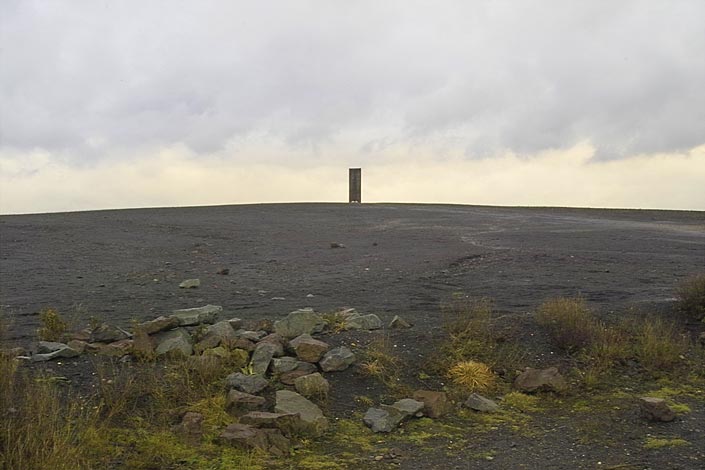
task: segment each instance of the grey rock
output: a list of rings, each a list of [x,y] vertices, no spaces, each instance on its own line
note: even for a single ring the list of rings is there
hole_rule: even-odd
[[[382,321],[377,315],[373,314],[369,314],[365,315],[352,315],[346,319],[344,325],[346,329],[373,330],[382,328]]]
[[[289,313],[286,318],[279,320],[274,323],[274,331],[281,336],[288,339],[296,337],[303,334],[311,334],[321,332],[325,326],[325,322],[321,316],[313,312],[313,309],[301,309]]]
[[[272,359],[271,370],[273,374],[280,374],[291,371],[295,370],[298,366],[300,361],[296,358],[287,356],[286,357],[276,358]]]
[[[161,316],[157,318],[140,324],[135,328],[142,331],[148,335],[151,335],[162,331],[169,330],[175,328],[179,326],[179,322],[178,318],[172,316],[168,317],[164,316]]]
[[[278,350],[276,344],[267,342],[259,342],[256,346],[250,363],[254,374],[263,375],[267,372],[271,361]],[[279,344],[279,350],[281,350],[281,346]]]
[[[325,342],[315,339],[308,334],[302,334],[290,341],[290,347],[293,348],[298,358],[302,361],[313,363],[318,362],[324,354],[329,350],[330,346]]]
[[[53,351],[53,352],[41,354],[36,354],[30,357],[32,362],[43,362],[48,361],[53,359],[64,358],[70,358],[75,357],[81,354],[70,347],[66,346],[64,348],[58,349]]]
[[[294,385],[297,392],[306,398],[323,399],[327,398],[330,388],[330,383],[317,372],[315,373],[301,376],[294,380]]]
[[[226,384],[229,388],[233,388],[239,391],[251,394],[257,394],[266,388],[270,384],[262,375],[254,375],[244,374],[240,372],[236,372],[226,376]]]
[[[326,353],[319,363],[320,367],[324,372],[339,371],[347,369],[355,361],[355,357],[350,349],[344,346],[341,346],[330,350]]]
[[[227,411],[235,413],[245,411],[252,411],[260,409],[266,404],[266,398],[232,389],[227,394],[225,407]]]
[[[177,318],[180,326],[192,326],[206,323],[209,324],[213,324],[217,315],[223,310],[221,306],[209,305],[211,304],[201,307],[174,310],[171,315]]]
[[[482,396],[476,393],[472,393],[463,404],[464,407],[469,408],[476,411],[483,412],[492,412],[496,411],[499,407],[497,403],[492,400]]]
[[[424,403],[410,398],[406,398],[397,401],[390,406],[394,408],[404,415],[404,417],[411,417],[421,413],[424,407]]]
[[[299,424],[299,414],[283,413],[274,413],[262,411],[252,411],[240,417],[239,422],[243,424],[247,424],[259,428],[275,428],[280,430],[284,435],[289,436],[295,433]]]
[[[550,367],[545,369],[539,369],[527,368],[515,379],[514,386],[519,390],[525,392],[548,391],[561,392],[567,390],[567,383],[556,367]]]
[[[220,345],[231,346],[237,340],[237,336],[236,332],[229,321],[221,321],[207,327],[200,341],[195,346],[195,351],[202,351],[214,348]]]
[[[233,318],[228,320],[227,320],[231,325],[232,328],[237,331],[238,330],[242,327],[243,321],[239,318]]]
[[[54,352],[68,347],[68,345],[63,343],[56,342],[42,341],[37,342],[37,354],[45,354]]]
[[[412,327],[413,325],[401,317],[397,315],[396,314],[390,322],[389,325],[390,330],[391,329],[407,329]]]
[[[129,338],[131,335],[123,330],[113,326],[104,323],[93,330],[92,331],[90,337],[90,342],[98,342],[109,343],[120,340]]]
[[[237,330],[236,334],[239,339],[243,339],[254,342],[257,342],[264,338],[268,334],[264,331]]]
[[[328,421],[318,406],[299,394],[288,390],[280,390],[276,392],[275,411],[279,413],[286,413],[299,414],[300,420],[299,426],[302,432],[316,436],[322,434],[328,427]]]
[[[290,440],[284,437],[278,429],[258,428],[247,424],[235,423],[226,427],[219,437],[221,442],[243,450],[260,450],[276,456],[287,456],[290,452]]]
[[[404,418],[404,414],[392,406],[381,405],[380,408],[371,408],[364,414],[363,421],[373,432],[380,433],[386,433],[390,432],[398,426]]]
[[[182,289],[191,288],[198,288],[200,285],[200,280],[198,279],[188,279],[183,281],[179,284],[179,288],[184,288]]]
[[[193,352],[191,341],[191,337],[187,331],[183,328],[177,328],[177,329],[161,332],[153,336],[154,341],[156,345],[155,352],[156,356],[177,355],[190,356]]]
[[[669,422],[674,420],[676,416],[674,411],[670,408],[664,399],[652,397],[640,397],[640,404],[643,416],[651,421],[664,422]]]

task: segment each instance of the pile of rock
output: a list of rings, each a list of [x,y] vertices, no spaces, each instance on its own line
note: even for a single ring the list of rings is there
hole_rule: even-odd
[[[405,398],[397,401],[391,405],[385,405],[383,404],[378,407],[372,407],[368,409],[363,418],[363,422],[374,432],[381,433],[387,433],[392,431],[403,422],[411,418],[426,416],[430,418],[440,418],[449,412],[452,408],[451,404],[445,392],[425,390],[419,390],[413,393],[413,398]]]

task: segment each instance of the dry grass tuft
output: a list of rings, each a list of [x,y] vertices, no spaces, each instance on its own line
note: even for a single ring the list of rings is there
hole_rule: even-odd
[[[393,346],[389,338],[385,336],[372,340],[362,353],[362,357],[358,365],[358,369],[363,375],[375,378],[388,387],[393,388],[399,386],[401,361],[394,351]]]
[[[45,308],[40,313],[40,319],[42,326],[36,331],[40,340],[49,341],[59,341],[68,328],[68,325],[66,321],[56,309],[50,308]]]
[[[677,294],[679,301],[679,309],[693,319],[700,320],[705,320],[705,274],[701,274],[692,277],[683,282],[679,287]]]
[[[634,329],[634,355],[642,366],[650,370],[668,370],[682,362],[690,346],[688,338],[680,333],[673,322],[666,321],[656,316],[639,321]]]
[[[569,352],[584,349],[598,342],[605,327],[597,320],[581,298],[555,298],[543,303],[536,312],[536,319],[539,324],[547,328],[556,346]]]
[[[460,386],[471,392],[487,390],[495,384],[496,376],[486,364],[470,360],[459,362],[449,369],[448,376],[455,384]]]

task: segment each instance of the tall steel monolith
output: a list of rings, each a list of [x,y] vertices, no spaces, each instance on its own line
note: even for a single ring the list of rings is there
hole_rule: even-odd
[[[349,203],[361,203],[361,168],[349,168]]]

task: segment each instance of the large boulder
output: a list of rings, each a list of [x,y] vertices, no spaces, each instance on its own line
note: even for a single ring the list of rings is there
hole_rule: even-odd
[[[266,388],[270,384],[262,375],[256,375],[244,374],[240,372],[236,372],[226,376],[226,385],[231,388],[250,394],[257,394]]]
[[[341,346],[330,350],[326,353],[319,363],[320,367],[324,372],[339,371],[345,370],[355,361],[355,357],[351,350],[345,346]]]
[[[189,356],[194,352],[191,343],[191,337],[187,331],[183,328],[177,328],[177,329],[161,332],[153,336],[153,339],[156,345],[155,350],[156,357],[178,355]]]
[[[211,305],[210,304],[205,306],[193,308],[173,310],[172,317],[178,318],[179,326],[190,326],[202,324],[211,324],[215,323],[215,319],[219,313],[223,310],[221,306]]]
[[[540,369],[526,368],[515,380],[514,385],[519,391],[526,392],[548,391],[559,392],[564,392],[567,388],[567,384],[564,378],[555,367],[551,367],[544,369]]]
[[[310,334],[322,332],[325,326],[325,320],[311,309],[307,308],[294,311],[288,314],[286,318],[279,320],[274,323],[274,332],[285,338],[289,339],[294,338],[303,334]]]
[[[323,355],[325,353],[329,350],[330,346],[325,342],[315,339],[310,334],[302,334],[291,340],[289,344],[296,354],[299,359],[306,362],[315,363],[319,361]]]
[[[328,427],[328,421],[318,406],[299,394],[288,390],[280,390],[276,392],[275,409],[276,413],[282,413],[299,414],[300,419],[299,428],[301,432],[315,436],[321,435]]]

